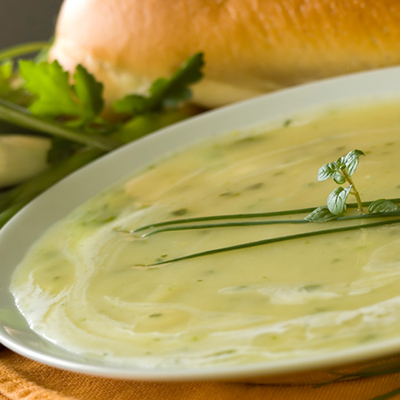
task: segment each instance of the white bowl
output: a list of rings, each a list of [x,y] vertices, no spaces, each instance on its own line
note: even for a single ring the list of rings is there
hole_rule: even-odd
[[[67,352],[42,338],[32,331],[16,306],[9,289],[12,273],[31,245],[46,229],[89,198],[163,156],[204,138],[235,130],[245,130],[275,121],[283,122],[288,118],[311,110],[340,105],[344,103],[367,102],[391,99],[400,99],[400,68],[391,68],[370,72],[357,74],[310,84],[282,91],[206,113],[169,127],[124,147],[78,171],[54,186],[22,210],[0,232],[0,341],[10,349],[32,359],[57,367],[73,371],[108,377],[154,380],[239,380],[269,382],[293,382],[295,373],[304,381],[320,381],[328,379],[330,375],[313,375],[312,370],[329,371],[339,366],[357,364],[362,368],[362,363],[367,360],[379,359],[400,353],[400,339],[392,340],[322,355],[292,360],[282,360],[243,366],[175,369],[171,370],[127,368],[104,361]]]

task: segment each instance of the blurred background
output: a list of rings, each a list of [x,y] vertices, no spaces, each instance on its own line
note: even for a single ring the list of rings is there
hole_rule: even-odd
[[[0,0],[0,49],[9,46],[30,41],[47,40],[52,37],[54,30],[57,15],[61,6],[62,0]]]

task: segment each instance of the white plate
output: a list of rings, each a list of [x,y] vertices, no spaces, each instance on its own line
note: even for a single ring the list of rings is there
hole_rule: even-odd
[[[384,99],[400,99],[400,68],[392,68],[327,80],[282,91],[213,111],[172,126],[122,148],[108,155],[73,174],[46,192],[26,207],[0,231],[0,341],[14,351],[32,359],[64,369],[101,376],[136,379],[159,380],[239,379],[251,380],[271,377],[279,382],[281,376],[318,369],[324,369],[390,355],[400,351],[400,339],[373,344],[329,354],[291,360],[283,360],[246,366],[173,369],[174,370],[126,368],[97,359],[77,355],[63,350],[40,337],[31,330],[17,308],[9,289],[11,275],[31,244],[53,223],[66,215],[77,206],[100,191],[167,154],[198,140],[228,131],[246,129],[266,124],[272,121],[284,121],[288,118],[314,109],[361,101],[366,102]]]

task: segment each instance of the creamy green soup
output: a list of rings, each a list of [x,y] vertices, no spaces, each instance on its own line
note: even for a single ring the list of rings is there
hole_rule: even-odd
[[[359,221],[221,228],[162,233],[145,238],[129,232],[141,226],[171,219],[223,214],[254,213],[325,205],[328,194],[337,186],[331,181],[317,182],[318,167],[358,148],[366,153],[353,177],[364,201],[400,196],[400,105],[396,103],[352,109],[327,111],[317,117],[294,117],[279,127],[255,134],[232,133],[194,147],[165,159],[87,202],[47,232],[33,247],[15,272],[11,288],[19,308],[35,331],[49,340],[70,351],[140,367],[194,367],[243,364],[326,353],[398,336],[400,324],[400,226],[394,225],[294,240],[150,267],[149,264],[211,249],[280,236],[352,224],[366,224],[365,220]],[[305,215],[286,217],[301,220]]]

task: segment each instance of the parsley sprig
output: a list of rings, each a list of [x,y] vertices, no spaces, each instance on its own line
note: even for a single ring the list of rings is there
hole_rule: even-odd
[[[179,107],[182,102],[188,100],[191,96],[190,86],[201,79],[204,62],[202,53],[193,54],[171,77],[157,79],[150,88],[148,95],[131,94],[115,102],[113,113],[118,116],[111,121],[104,118],[103,86],[83,65],[78,65],[72,73],[66,72],[57,61],[41,61],[50,43],[35,42],[17,46],[0,52],[0,133],[19,133],[49,137],[52,141],[52,146],[47,157],[51,167],[40,175],[15,187],[0,190],[0,228],[20,209],[39,194],[67,175],[104,154],[165,126],[190,116]],[[19,60],[14,59],[41,51],[39,59]]]
[[[204,62],[202,57],[197,54],[186,61],[185,65],[178,69],[170,79],[162,78],[157,79],[151,86],[149,92],[149,96],[145,96],[136,94],[129,95],[120,100],[117,100],[114,104],[114,108],[117,112],[138,115],[162,110],[164,108],[176,107],[181,102],[191,99],[191,92],[188,86],[200,80],[202,76],[201,70]]]
[[[328,229],[318,230],[291,235],[277,237],[214,249],[148,264],[148,267],[157,266],[210,255],[292,240],[368,228],[400,223],[400,215],[399,198],[362,202],[359,192],[355,188],[352,176],[355,172],[359,163],[360,156],[366,156],[361,150],[353,150],[336,161],[324,165],[318,172],[318,180],[323,181],[332,178],[335,183],[340,184],[349,183],[347,188],[339,187],[329,194],[326,206],[261,213],[221,215],[181,219],[164,221],[140,227],[130,232],[135,235],[139,234],[144,239],[157,234],[174,231],[206,229],[238,227],[283,224],[301,224],[350,221],[364,219],[380,219],[380,221],[348,226],[342,225]],[[302,219],[267,219],[273,217],[304,214],[309,213]],[[359,214],[345,215],[347,208],[358,208]],[[355,196],[357,202],[347,204],[347,199],[350,194]],[[368,207],[368,213],[363,212],[364,207]],[[229,222],[214,222],[225,220]]]
[[[70,74],[62,68],[58,61],[36,63],[32,61],[22,60],[19,64],[20,75],[25,81],[25,88],[36,97],[29,107],[30,112],[34,115],[44,117],[56,118],[61,116],[73,118],[73,125],[78,126],[86,126],[93,122],[103,109],[104,103],[102,96],[103,89],[103,85],[94,78],[82,65],[78,65],[75,71],[72,75],[73,84],[70,83]]]

